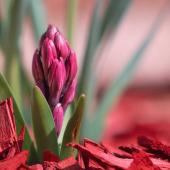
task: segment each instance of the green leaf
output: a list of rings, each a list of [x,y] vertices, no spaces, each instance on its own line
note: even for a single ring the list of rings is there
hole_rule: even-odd
[[[19,60],[20,54],[19,44],[21,32],[22,32],[23,22],[26,12],[28,1],[29,0],[7,0],[6,4],[8,9],[8,14],[3,24],[4,25],[2,31],[3,32],[2,39],[3,51],[5,55],[5,75],[9,83],[14,91],[14,94],[20,108],[22,107],[23,109],[23,104],[21,98],[21,94],[22,94],[20,86],[20,79],[21,75],[20,69],[21,65]]]
[[[10,55],[14,53],[12,52],[18,53],[19,39],[21,34],[23,21],[27,7],[27,0],[15,0],[11,1],[9,12],[9,18],[7,18],[9,22],[5,22],[7,23],[7,27],[3,34],[6,36],[5,43],[5,53]]]
[[[72,111],[71,106],[69,106],[66,111],[64,115],[64,118],[61,131],[58,138],[58,143],[61,144],[63,140],[64,133],[69,120],[70,120],[70,119],[72,115]]]
[[[129,5],[131,4],[132,0],[110,0],[105,11],[105,12],[104,16],[102,20],[101,28],[100,39],[104,34],[105,32],[109,30],[110,31],[115,31],[116,26],[117,27],[121,20],[127,10]]]
[[[91,138],[95,140],[100,140],[103,131],[104,125],[104,121],[109,110],[118,99],[120,96],[122,94],[129,84],[129,83],[132,78],[136,68],[145,51],[153,39],[162,22],[167,11],[168,10],[163,9],[158,16],[152,26],[150,30],[146,36],[144,40],[135,53],[134,53],[129,62],[125,67],[116,81],[113,80],[113,81],[107,91],[106,91],[104,96],[101,102],[99,103],[95,118],[92,122],[88,122],[86,126],[88,131],[87,130],[88,134],[84,134]]]
[[[98,44],[100,32],[101,24],[101,14],[100,14],[103,8],[103,5],[104,1],[102,0],[96,0],[96,3],[94,11],[91,22],[90,27],[88,38],[88,40],[86,49],[83,64],[82,69],[80,75],[78,89],[78,96],[82,93],[86,93],[86,89],[90,74],[92,73],[91,67],[92,67],[93,60],[93,56],[95,51]]]
[[[11,59],[11,64],[10,79],[11,89],[12,89],[17,102],[20,109],[22,110],[23,105],[22,107],[21,91],[21,87],[20,74],[20,65],[19,61],[17,57],[15,57]]]
[[[96,4],[95,7],[90,26],[90,28],[87,45],[84,58],[83,65],[80,76],[79,81],[78,91],[78,95],[82,93],[82,92],[87,94],[88,93],[88,84],[89,80],[92,80],[93,73],[92,68],[92,64],[94,64],[94,55],[97,49],[98,45],[99,45],[104,34],[105,32],[106,34],[108,30],[111,31],[115,31],[115,30],[120,22],[131,1],[132,0],[110,0],[104,14],[104,17],[102,17],[101,18],[103,9],[104,1],[100,0],[96,0]]]
[[[74,32],[75,20],[77,9],[77,0],[70,0],[66,2],[68,3],[67,6],[67,35],[68,41],[71,43],[69,44],[73,44]]]
[[[22,115],[20,111],[14,96],[7,82],[1,73],[0,74],[0,98],[1,100],[4,99],[11,97],[13,98],[14,112],[16,122],[17,132],[19,133],[22,127],[26,125],[22,117]],[[24,140],[23,149],[30,150],[31,154],[30,157],[32,157],[36,162],[36,153],[33,143],[26,127],[25,139]],[[31,160],[30,160],[31,162],[33,161]]]
[[[2,29],[3,26],[2,25],[3,23],[1,19],[0,20],[0,48],[3,48],[1,47],[2,45],[2,31],[3,27]]]
[[[89,35],[88,43],[85,56],[85,60],[83,64],[83,69],[81,74],[80,75],[79,89],[79,93],[81,93],[81,91],[85,92],[87,97],[86,99],[85,114],[83,124],[82,132],[86,134],[90,133],[89,127],[88,123],[91,123],[89,122],[89,118],[91,115],[92,111],[91,107],[93,103],[95,96],[96,78],[95,71],[94,71],[96,63],[98,63],[99,58],[100,54],[100,50],[102,50],[102,37],[109,31],[115,31],[115,30],[120,22],[121,22],[123,15],[128,8],[129,4],[130,4],[131,0],[123,1],[125,0],[110,0],[104,13],[104,17],[98,17],[101,16],[101,12],[103,9],[103,1],[98,0],[96,4],[96,7],[93,16],[94,17],[91,24],[91,31]],[[109,35],[110,37],[110,34],[106,34]],[[104,43],[107,44],[107,42]]]
[[[66,144],[73,142],[79,142],[80,128],[83,116],[84,111],[85,99],[85,95],[81,95],[78,101],[77,106],[74,113],[68,122],[67,127],[66,125],[66,130],[65,130],[63,139],[60,154],[60,158],[63,159],[68,157],[74,155],[74,149],[71,148],[66,146]]]
[[[33,29],[34,33],[34,37],[37,44],[38,44],[39,40],[41,36],[45,31],[47,23],[46,18],[46,16],[42,0],[29,0],[29,14],[31,18],[32,22]]]
[[[10,14],[9,13],[10,7],[12,3],[14,0],[2,0],[4,1],[0,3],[2,4],[3,2],[3,8],[1,7],[3,9],[6,9],[2,11],[3,13],[4,18],[7,19],[5,18],[9,17]]]
[[[22,84],[21,87],[21,97],[23,101],[21,102],[25,103],[24,107],[22,107],[23,111],[23,116],[25,120],[28,125],[31,125],[32,121],[31,112],[31,96],[30,94],[32,93],[33,81],[31,81],[29,76],[23,65],[21,65],[20,72],[20,83]],[[28,101],[29,103],[30,104],[26,104],[26,102],[24,101]],[[22,79],[22,83],[21,81]]]
[[[48,104],[45,98],[40,90],[36,85],[33,89],[32,104],[32,114],[33,128],[36,142],[37,146],[38,153],[40,160],[42,159],[42,155],[44,150],[49,150],[57,154],[58,156],[58,146],[55,129],[55,126],[53,118],[52,113]]]

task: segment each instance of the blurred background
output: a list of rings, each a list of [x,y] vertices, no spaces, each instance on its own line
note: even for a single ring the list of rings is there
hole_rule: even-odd
[[[77,94],[86,93],[87,99],[84,120],[82,127],[82,132],[83,136],[93,138],[97,140],[102,139],[117,144],[123,143],[130,139],[131,143],[138,135],[148,135],[156,138],[158,137],[165,141],[170,141],[169,125],[170,125],[170,36],[169,32],[170,28],[170,0],[85,0],[87,1],[76,0],[0,0],[0,71],[3,72],[14,92],[28,124],[30,123],[30,116],[29,104],[31,91],[33,80],[31,72],[32,57],[35,49],[38,47],[38,40],[49,24],[56,25],[69,41],[71,45],[77,53],[79,69],[78,80],[79,80]]]

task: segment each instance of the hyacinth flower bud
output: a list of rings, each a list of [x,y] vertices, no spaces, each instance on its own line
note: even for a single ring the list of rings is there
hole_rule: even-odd
[[[65,92],[65,95],[63,96],[62,103],[63,109],[65,110],[69,104],[73,101],[75,94],[76,87],[77,83],[75,78],[73,82],[72,80],[72,83],[69,87]]]
[[[58,31],[57,28],[51,25],[49,25],[47,30],[41,37],[40,42],[40,46],[41,48],[42,44],[46,37],[47,37],[53,41],[54,41],[55,35]]]
[[[70,53],[70,49],[69,49],[67,41],[66,41],[62,35],[58,32],[55,34],[54,43],[55,44],[59,57],[62,57],[64,61],[65,60],[68,58],[68,57]]]
[[[56,130],[56,132],[57,136],[58,136],[61,130],[62,126],[63,119],[64,115],[64,112],[62,107],[60,103],[58,103],[55,107],[53,111],[53,116],[55,124]]]
[[[39,52],[40,51],[36,50],[33,57],[32,68],[33,77],[34,77],[36,84],[41,90],[44,95],[45,95],[45,83],[44,74],[40,59]]]
[[[67,84],[70,85],[70,84],[74,79],[76,75],[77,72],[76,55],[74,51],[71,51],[70,56],[67,60],[66,63],[66,68],[67,80]]]
[[[51,101],[50,100],[51,106],[54,106],[59,102],[62,91],[64,86],[66,74],[65,71],[65,66],[63,61],[61,60],[60,62],[57,58],[52,64],[50,69],[49,72],[48,82],[49,86],[50,97]]]
[[[47,30],[42,36],[40,41],[40,45],[39,49],[35,53],[33,59],[32,68],[33,76],[36,84],[41,90],[49,104],[51,108],[56,128],[57,135],[59,135],[62,126],[63,118],[64,113],[68,106],[74,99],[76,87],[76,82],[77,64],[76,55],[70,47],[68,43],[63,36],[55,26],[49,25]]]
[[[42,44],[41,53],[41,57],[42,65],[44,70],[45,78],[47,78],[49,69],[53,61],[56,57],[57,54],[56,53],[55,47],[52,41],[47,38],[46,38]]]
[[[46,32],[46,36],[50,39],[54,41],[55,35],[58,31],[57,28],[51,25],[48,26],[48,31]]]

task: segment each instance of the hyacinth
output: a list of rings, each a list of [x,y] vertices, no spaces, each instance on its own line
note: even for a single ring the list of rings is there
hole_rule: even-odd
[[[34,79],[36,84],[41,90],[48,102],[52,111],[57,135],[59,135],[62,125],[63,119],[63,115],[68,105],[73,101],[75,93],[76,85],[76,80],[77,66],[76,55],[74,51],[70,47],[68,43],[63,36],[55,26],[49,25],[47,30],[42,36],[40,41],[39,48],[35,52],[33,57],[32,70]]]

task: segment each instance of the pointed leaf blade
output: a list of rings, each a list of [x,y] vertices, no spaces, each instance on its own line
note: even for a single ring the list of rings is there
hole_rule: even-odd
[[[58,145],[56,135],[54,122],[50,108],[45,98],[40,90],[36,85],[33,89],[32,104],[32,114],[33,128],[36,142],[37,146],[38,154],[39,154],[39,158],[42,159],[42,157],[41,157],[44,150],[49,150],[57,154],[58,154]]]
[[[101,0],[96,0],[95,8],[93,13],[90,25],[90,28],[88,37],[87,44],[85,52],[84,59],[83,63],[82,68],[79,79],[78,91],[78,95],[80,95],[82,93],[86,93],[86,89],[90,74],[91,74],[92,70],[93,57],[96,49],[99,42],[99,38],[101,25],[101,16],[100,14],[103,8],[103,6],[104,2]]]
[[[67,124],[63,139],[60,154],[60,158],[63,159],[72,155],[74,155],[74,150],[71,148],[66,146],[66,144],[73,142],[79,142],[79,138],[80,128],[83,116],[85,103],[85,95],[81,95],[78,101],[77,106],[74,113],[68,122],[68,124]]]
[[[65,130],[69,120],[70,120],[70,119],[72,115],[72,112],[73,108],[72,110],[71,106],[69,106],[64,114],[64,118],[61,131],[58,138],[58,143],[61,144],[63,140]]]
[[[133,0],[110,0],[105,11],[104,16],[102,20],[101,29],[100,38],[102,38],[102,37],[106,31],[115,31],[115,29],[116,29],[123,18],[123,17],[132,1]]]

